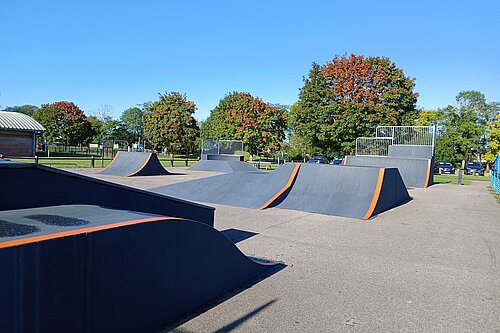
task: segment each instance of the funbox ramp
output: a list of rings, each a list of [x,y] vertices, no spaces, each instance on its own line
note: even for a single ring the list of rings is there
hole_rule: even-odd
[[[227,237],[208,225],[190,220],[131,211],[112,209],[90,205],[63,205],[59,206],[0,211],[0,332],[43,333],[72,332],[76,333],[125,332],[151,332],[171,323],[231,290],[261,279],[278,267],[277,263],[254,260],[243,255]]]
[[[348,217],[366,219],[411,200],[397,169],[391,168],[351,167],[316,164],[301,164],[297,177],[287,196],[279,203],[276,207],[287,209]]]
[[[129,152],[119,151],[109,165],[99,172],[99,174],[114,176],[141,176],[164,175],[168,175],[169,173],[161,164],[156,154],[139,152]]]
[[[268,173],[261,173],[239,172],[210,177],[151,189],[151,191],[183,199],[241,207],[259,209],[274,207],[333,215],[368,219],[372,216],[402,204],[410,199],[398,170],[393,168],[348,167],[314,164],[302,164],[286,163],[275,171]]]
[[[103,206],[111,208],[138,211],[160,215],[192,219],[213,226],[214,216],[214,208],[125,186],[37,164],[19,163],[0,163],[0,183],[2,187],[0,206],[0,210],[7,210],[73,204],[87,204]]]
[[[343,163],[348,166],[367,166],[376,167],[397,168],[399,171],[404,182],[407,187],[425,188],[433,184],[433,174],[432,159],[422,158],[389,157],[381,156],[346,156]]]

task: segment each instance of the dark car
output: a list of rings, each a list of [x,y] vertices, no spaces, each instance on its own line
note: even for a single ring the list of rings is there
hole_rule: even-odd
[[[464,173],[467,175],[477,175],[484,176],[484,172],[485,170],[481,163],[479,162],[468,162],[465,167]]]
[[[321,156],[314,156],[310,159],[309,159],[307,163],[320,164],[328,164],[328,160],[325,157]]]
[[[455,169],[452,163],[448,162],[439,162],[436,167],[438,173],[441,174],[455,174]]]
[[[342,157],[336,157],[332,160],[331,160],[330,164],[333,165],[341,165],[343,164],[343,160]]]

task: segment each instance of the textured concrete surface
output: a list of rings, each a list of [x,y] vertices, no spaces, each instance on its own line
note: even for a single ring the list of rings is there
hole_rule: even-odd
[[[236,244],[247,255],[283,261],[287,265],[285,269],[201,313],[194,313],[189,320],[161,331],[182,333],[197,332],[500,332],[500,262],[500,207],[488,190],[488,182],[475,182],[468,186],[438,184],[426,189],[411,189],[412,202],[383,213],[368,221],[272,208],[264,211],[217,205],[215,227],[220,230],[237,229],[257,234]],[[153,187],[138,180],[135,186]],[[158,180],[154,186],[163,185]]]

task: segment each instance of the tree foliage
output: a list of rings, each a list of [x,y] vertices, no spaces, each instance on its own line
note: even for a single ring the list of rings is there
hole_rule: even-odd
[[[43,105],[41,109],[37,110],[33,115],[34,119],[41,123],[47,130],[47,132],[43,134],[43,139],[50,142],[59,142],[70,145],[88,144],[93,136],[94,134],[92,126],[82,111],[74,103],[63,101],[51,104]]]
[[[355,138],[363,136],[372,136],[377,125],[413,125],[417,117],[416,102],[418,94],[413,91],[415,85],[414,80],[406,76],[390,59],[383,57],[368,57],[352,55],[335,56],[332,61],[322,66],[314,63],[299,93],[299,101],[292,106],[290,112],[290,126],[295,134],[303,138],[310,151],[332,156],[339,153],[353,153],[355,146]]]
[[[147,107],[146,113],[144,115],[144,137],[151,143],[155,149],[160,149],[164,148],[173,153],[190,153],[198,150],[199,127],[193,115],[196,108],[194,102],[188,101],[186,95],[176,92],[172,92],[168,94],[159,94],[159,100],[151,103]]]
[[[139,138],[143,137],[144,129],[144,112],[141,108],[137,107],[131,107],[123,112],[120,119],[121,125],[126,131],[130,133],[133,142],[138,142]]]
[[[277,151],[281,149],[281,145],[285,137],[285,132],[287,128],[287,113],[286,106],[267,104],[260,99],[254,97],[248,93],[232,92],[225,96],[213,110],[206,121],[202,123],[202,138],[208,138],[230,140],[243,140],[245,149],[252,155],[265,151]]]
[[[35,112],[39,109],[37,106],[31,105],[24,105],[20,106],[15,106],[7,107],[2,111],[13,112],[17,112],[25,114],[32,117]]]

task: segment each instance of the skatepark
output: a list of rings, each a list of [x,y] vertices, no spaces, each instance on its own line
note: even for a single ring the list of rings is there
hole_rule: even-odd
[[[288,332],[321,331],[453,331],[465,329],[491,331],[497,328],[500,302],[495,292],[500,280],[496,258],[500,253],[499,232],[500,207],[479,181],[467,188],[448,184],[414,187],[405,183],[399,169],[392,165],[344,166],[286,163],[273,172],[262,172],[239,160],[226,159],[202,160],[191,168],[162,169],[146,168],[155,154],[137,153],[134,164],[129,154],[120,152],[108,168],[61,170],[34,164],[5,162],[0,165],[0,180],[10,193],[0,204],[0,261],[2,265],[2,294],[0,324],[4,331],[143,332],[194,332],[265,331]],[[420,156],[389,157],[409,160],[410,165]],[[430,176],[426,168],[419,179]]]

